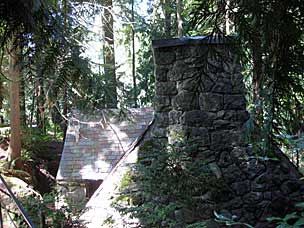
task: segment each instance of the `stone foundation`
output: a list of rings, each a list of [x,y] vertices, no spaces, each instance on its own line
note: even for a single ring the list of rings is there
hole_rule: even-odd
[[[244,95],[244,86],[241,73],[241,67],[234,52],[234,44],[228,40],[213,39],[209,40],[203,38],[199,39],[183,39],[163,40],[153,42],[155,66],[156,89],[155,106],[155,128],[153,132],[153,137],[172,143],[179,140],[189,140],[196,139],[200,147],[198,158],[208,164],[215,177],[224,180],[227,184],[225,196],[215,200],[209,198],[208,192],[202,196],[201,207],[197,215],[201,219],[213,217],[214,211],[228,216],[237,215],[239,221],[248,223],[257,227],[273,227],[266,222],[266,218],[272,216],[283,216],[294,209],[294,204],[303,200],[304,184],[298,179],[302,177],[290,161],[278,150],[274,149],[273,155],[278,159],[267,159],[246,145],[245,140],[245,124],[249,117],[246,107],[246,103]]]

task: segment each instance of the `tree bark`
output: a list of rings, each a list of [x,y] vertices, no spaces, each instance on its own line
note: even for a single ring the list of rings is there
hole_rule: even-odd
[[[25,86],[25,82],[23,74],[21,77],[20,86],[21,86],[20,89],[21,106],[21,123],[23,127],[26,127],[27,125],[26,119],[27,121],[26,114],[26,101]]]
[[[177,27],[178,37],[182,37],[183,35],[183,25],[182,14],[181,16],[182,12],[182,0],[176,0],[176,9],[177,15],[176,13],[177,17]]]
[[[136,74],[135,51],[135,31],[134,27],[135,23],[134,10],[134,0],[132,0],[132,10],[131,8],[132,16],[132,69],[133,87],[133,92],[134,106],[136,109],[137,105],[137,91]]]
[[[225,10],[225,34],[228,35],[230,34],[230,25],[229,10],[230,0],[228,0],[226,1]]]
[[[9,157],[10,161],[14,161],[17,169],[22,169],[21,154],[21,128],[20,123],[21,125],[20,117],[21,119],[20,108],[20,91],[21,69],[21,53],[18,40],[15,38],[13,38],[11,44],[9,52],[9,75],[10,79],[9,84],[9,90],[10,112],[10,121],[11,133],[9,147],[8,149],[9,153]]]
[[[263,110],[261,94],[262,73],[262,60],[261,41],[260,39],[257,34],[257,36],[253,42],[252,46],[253,54],[252,52],[253,66],[253,75],[252,80],[253,92],[252,90],[253,96],[253,103],[255,108],[254,119],[259,128],[263,121],[262,118],[262,114]]]
[[[171,38],[171,9],[170,5],[171,1],[169,0],[164,0],[163,11],[164,11],[165,19],[165,35],[167,38]]]
[[[102,19],[103,31],[104,35],[104,39],[103,54],[105,67],[104,69],[105,77],[106,75],[108,84],[107,82],[108,91],[105,95],[105,102],[106,107],[111,108],[116,108],[118,103],[117,98],[117,82],[115,70],[115,63],[114,40],[114,34],[113,23],[114,25],[113,16],[111,11],[113,7],[113,5],[112,0],[105,0],[104,3],[104,8],[105,6],[104,13]]]
[[[67,85],[65,85],[63,93],[63,117],[64,117],[62,126],[62,130],[64,135],[63,137],[63,141],[65,141],[68,124],[68,121],[64,118],[67,118],[68,110],[68,94]]]
[[[42,79],[38,79],[36,85],[37,106],[37,126],[44,134],[45,132],[45,112],[45,106],[44,108],[45,102],[45,94],[44,92]]]

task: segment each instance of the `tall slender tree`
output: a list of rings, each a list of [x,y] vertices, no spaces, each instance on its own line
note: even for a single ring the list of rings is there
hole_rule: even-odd
[[[10,114],[10,123],[11,131],[9,147],[9,152],[10,160],[15,162],[16,168],[20,169],[22,168],[21,157],[21,125],[20,102],[20,81],[22,80],[21,63],[21,55],[20,38],[20,34],[15,33],[11,40],[9,50],[8,49],[9,57],[9,86],[10,84],[9,92]]]
[[[105,66],[104,71],[106,78],[108,90],[105,94],[105,103],[106,107],[111,108],[116,108],[118,103],[117,90],[117,81],[115,67],[115,60],[114,37],[114,31],[113,27],[114,23],[113,16],[113,4],[112,0],[104,0],[103,3],[104,12],[102,15],[103,36],[104,40],[103,51],[104,64]]]
[[[176,10],[177,26],[177,33],[178,37],[182,37],[183,35],[183,27],[182,10],[182,0],[176,0]]]
[[[163,8],[165,23],[165,34],[167,38],[169,38],[173,35],[171,34],[172,32],[172,23],[171,6],[171,1],[169,0],[163,0]]]
[[[137,107],[137,90],[136,73],[136,59],[135,40],[135,12],[134,10],[135,0],[131,0],[131,13],[132,31],[132,71],[133,87],[133,91],[134,107]]]

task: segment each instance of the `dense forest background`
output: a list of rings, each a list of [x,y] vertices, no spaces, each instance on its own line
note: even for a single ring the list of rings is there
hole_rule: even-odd
[[[302,167],[304,140],[303,134],[304,130],[304,83],[303,79],[304,67],[304,3],[300,0],[283,1],[279,0],[266,1],[260,0],[178,0],[174,1],[164,0],[94,0],[90,1],[76,0],[1,0],[0,5],[0,100],[2,147],[8,150],[10,167],[27,170],[28,163],[35,163],[41,154],[46,153],[44,147],[46,141],[63,140],[70,113],[74,109],[79,109],[86,113],[96,109],[152,106],[154,91],[154,70],[151,43],[153,39],[173,38],[185,36],[215,36],[230,35],[238,44],[237,52],[243,67],[242,72],[246,88],[247,107],[251,115],[248,125],[248,139],[252,146],[263,150],[265,159],[272,157],[271,149],[273,145],[280,146],[298,168]]]

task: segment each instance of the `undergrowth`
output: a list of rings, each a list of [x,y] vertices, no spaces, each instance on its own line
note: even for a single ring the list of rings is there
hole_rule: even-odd
[[[201,197],[209,191],[211,195],[211,200],[215,203],[218,196],[223,194],[226,186],[224,180],[220,178],[216,178],[212,171],[206,163],[196,157],[200,149],[195,142],[179,142],[172,145],[164,145],[153,140],[145,142],[140,149],[138,162],[128,174],[123,179],[120,191],[121,192],[114,205],[120,212],[139,219],[142,227],[167,228],[188,227],[197,228],[201,228],[205,227],[207,221],[202,221],[199,208],[199,202]]]

